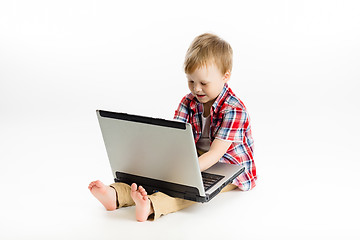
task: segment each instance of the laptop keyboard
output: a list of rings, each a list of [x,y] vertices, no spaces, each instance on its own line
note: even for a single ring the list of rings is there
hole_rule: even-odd
[[[204,186],[206,192],[209,189],[221,180],[221,179],[225,177],[223,176],[209,173],[201,172]]]

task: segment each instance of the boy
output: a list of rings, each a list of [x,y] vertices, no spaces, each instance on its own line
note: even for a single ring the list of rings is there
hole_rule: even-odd
[[[219,161],[231,164],[241,164],[245,166],[245,172],[235,179],[233,183],[224,188],[223,192],[238,188],[245,191],[255,188],[256,172],[253,157],[253,142],[248,114],[244,105],[234,94],[227,84],[230,79],[232,67],[232,50],[229,44],[215,35],[206,33],[195,38],[187,52],[184,66],[189,88],[191,92],[183,98],[175,112],[174,119],[191,123],[195,141],[199,156],[199,164],[202,172]],[[104,206],[108,210],[114,210],[119,207],[136,205],[136,220],[145,222],[151,215],[156,219],[162,215],[180,210],[193,204],[195,202],[171,197],[159,192],[149,195],[142,186],[138,186],[134,183],[130,186],[123,183],[116,183],[106,186],[100,181],[90,182],[89,188],[92,193]]]

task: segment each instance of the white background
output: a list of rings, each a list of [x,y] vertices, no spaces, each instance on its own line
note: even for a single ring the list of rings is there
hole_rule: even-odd
[[[0,232],[0,239],[200,239],[226,239],[319,239],[359,239],[359,137],[360,25],[360,4],[356,1],[99,1],[92,0],[38,1],[3,1],[0,4]],[[188,91],[182,66],[186,50],[194,37],[205,32],[211,32],[219,35],[232,45],[234,52],[234,65],[230,87],[245,103],[251,115],[258,175],[258,185],[254,190],[245,193],[236,191],[219,195],[209,203],[195,206],[164,217],[155,222],[136,223],[134,207],[108,212],[92,197],[87,188],[89,181],[100,179],[107,184],[113,181],[95,112],[96,108],[171,119],[179,101]]]

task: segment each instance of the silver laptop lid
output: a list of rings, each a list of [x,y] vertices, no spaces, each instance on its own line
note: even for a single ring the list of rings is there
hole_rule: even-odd
[[[198,188],[200,196],[205,196],[205,193],[199,166],[191,125],[188,123],[143,117],[121,113],[116,113],[99,110],[97,110],[97,114],[103,137],[114,178],[116,178],[116,172],[122,172],[135,175],[193,187]]]

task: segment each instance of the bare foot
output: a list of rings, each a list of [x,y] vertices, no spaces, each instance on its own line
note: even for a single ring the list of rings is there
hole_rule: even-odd
[[[91,192],[103,205],[107,210],[111,211],[116,209],[116,194],[115,189],[109,186],[104,185],[101,181],[97,180],[90,183],[88,187]]]
[[[131,186],[131,196],[134,201],[136,205],[136,219],[141,222],[146,221],[151,214],[154,213],[151,203],[145,190],[142,186],[141,187],[140,185],[138,189],[137,186],[134,182]]]

